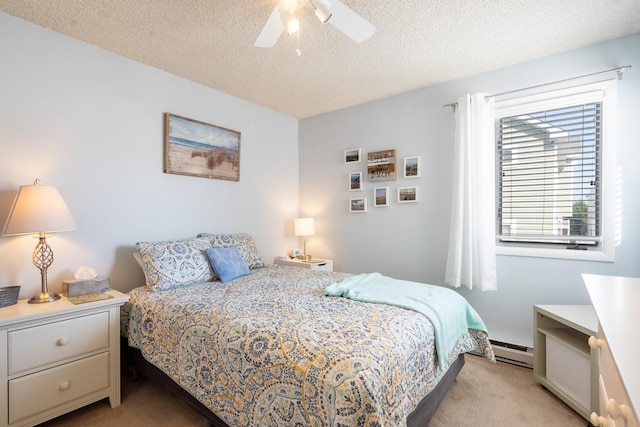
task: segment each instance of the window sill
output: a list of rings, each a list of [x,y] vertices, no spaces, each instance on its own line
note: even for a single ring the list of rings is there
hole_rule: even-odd
[[[604,252],[595,250],[578,250],[556,249],[545,248],[496,246],[496,254],[499,255],[513,256],[532,257],[575,260],[584,261],[611,262],[615,261],[613,254],[608,254]]]

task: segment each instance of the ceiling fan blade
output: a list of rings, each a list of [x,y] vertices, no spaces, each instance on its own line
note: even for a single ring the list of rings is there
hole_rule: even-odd
[[[257,38],[254,44],[254,47],[273,47],[285,28],[280,15],[281,4],[277,4]]]
[[[328,22],[341,31],[356,42],[361,43],[370,37],[376,30],[374,26],[338,0],[330,0],[330,6],[332,13],[332,15]]]

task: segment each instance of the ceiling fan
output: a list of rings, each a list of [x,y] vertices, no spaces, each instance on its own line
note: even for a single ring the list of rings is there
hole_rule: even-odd
[[[296,16],[296,12],[303,7],[311,6],[317,18],[323,23],[328,22],[359,44],[369,38],[376,30],[374,26],[338,0],[331,0],[331,4],[326,0],[282,0],[274,9],[254,43],[255,47],[273,47],[286,27],[289,34],[296,33],[299,27],[299,22]]]

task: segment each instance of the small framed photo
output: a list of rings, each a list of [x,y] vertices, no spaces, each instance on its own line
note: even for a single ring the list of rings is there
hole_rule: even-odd
[[[351,172],[349,175],[349,190],[352,191],[359,191],[363,189],[362,178],[362,172]]]
[[[374,190],[374,207],[382,207],[389,206],[389,187],[375,187]]]
[[[354,213],[358,213],[367,212],[367,198],[351,198],[349,201],[349,211]]]
[[[413,156],[409,157],[404,157],[404,178],[419,178],[421,173],[420,160],[420,156]]]
[[[397,203],[410,203],[419,201],[418,190],[418,186],[412,186],[410,187],[399,187],[397,190]]]
[[[349,149],[344,151],[344,162],[347,163],[357,163],[361,162],[361,148],[356,148],[352,149]]]

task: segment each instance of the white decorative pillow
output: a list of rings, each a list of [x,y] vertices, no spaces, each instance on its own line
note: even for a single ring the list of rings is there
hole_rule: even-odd
[[[151,242],[140,242],[136,245],[147,281],[147,285],[154,291],[158,291],[172,289],[198,283],[212,281],[216,278],[204,251],[211,246],[210,240],[206,238],[195,238],[186,240]]]
[[[265,265],[251,235],[246,233],[228,234],[221,234],[201,233],[196,237],[205,237],[209,239],[212,247],[224,247],[235,246],[248,267],[250,269],[264,267]]]

